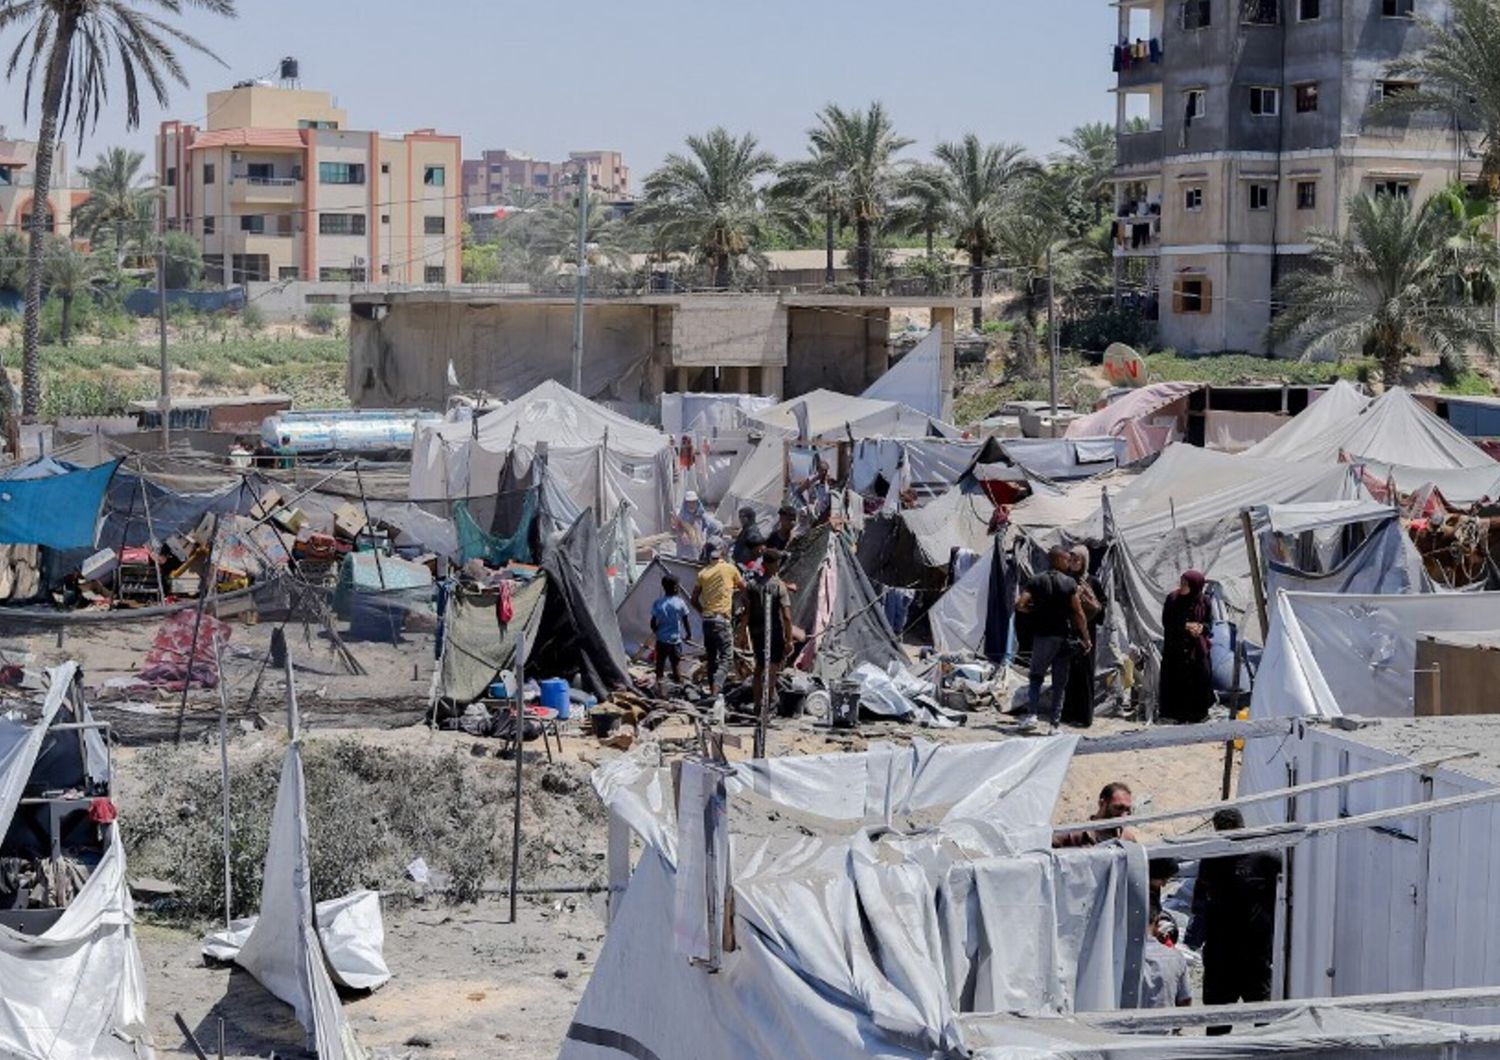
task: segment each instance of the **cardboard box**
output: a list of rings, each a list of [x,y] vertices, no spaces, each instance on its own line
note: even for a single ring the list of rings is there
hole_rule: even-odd
[[[1414,711],[1417,716],[1444,716],[1500,713],[1500,630],[1471,632],[1423,633],[1417,636],[1414,682]]]
[[[252,508],[251,513],[252,518],[260,520],[283,504],[283,498],[277,490],[271,489],[262,494],[259,502]]]
[[[84,580],[99,580],[106,577],[115,571],[118,565],[117,553],[111,548],[105,548],[85,559],[81,565],[80,572]]]
[[[271,520],[277,527],[287,533],[295,536],[299,530],[308,520],[306,514],[297,509],[282,507],[272,513]]]
[[[357,540],[362,531],[367,527],[368,521],[361,510],[353,505],[346,502],[338,507],[333,514],[335,532],[346,539],[352,541]]]

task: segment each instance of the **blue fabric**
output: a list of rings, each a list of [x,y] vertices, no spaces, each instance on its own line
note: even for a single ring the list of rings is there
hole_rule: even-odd
[[[652,606],[653,627],[657,643],[677,645],[682,642],[683,619],[689,615],[687,603],[679,596],[663,596],[655,601]]]
[[[89,469],[73,471],[47,478],[29,480],[19,479],[0,482],[0,544],[33,544],[56,549],[90,548],[95,544],[100,510],[108,486],[119,464],[118,460]]]

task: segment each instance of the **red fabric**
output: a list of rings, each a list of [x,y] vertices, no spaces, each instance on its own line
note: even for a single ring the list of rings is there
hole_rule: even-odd
[[[513,591],[513,583],[508,580],[502,580],[499,585],[500,592],[496,607],[498,621],[503,626],[508,624],[514,616]]]
[[[217,670],[214,653],[214,638],[216,633],[220,645],[226,644],[230,637],[231,626],[206,614],[202,616],[198,634],[196,651],[193,650],[193,629],[198,617],[190,608],[168,618],[158,631],[138,676],[138,683],[165,691],[181,691],[186,684],[210,689],[217,686]]]
[[[117,809],[111,798],[106,797],[99,797],[92,800],[89,809],[89,819],[96,824],[106,824],[114,822],[117,816]]]

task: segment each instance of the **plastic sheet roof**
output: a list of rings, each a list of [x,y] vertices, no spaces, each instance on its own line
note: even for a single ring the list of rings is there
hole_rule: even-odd
[[[1177,381],[1157,383],[1127,393],[1100,410],[1072,421],[1068,426],[1065,436],[1069,438],[1086,438],[1102,436],[1123,436],[1127,425],[1144,420],[1176,401],[1203,388],[1206,384]]]
[[[492,452],[506,451],[517,445],[533,448],[543,442],[553,449],[589,449],[602,443],[607,435],[611,452],[644,457],[654,455],[670,444],[670,438],[654,428],[620,414],[579,395],[558,382],[548,380],[511,402],[479,418],[477,429],[470,423],[447,423],[431,429],[446,440],[475,439],[479,446]]]
[[[942,418],[944,414],[944,397],[941,368],[942,334],[941,325],[934,328],[892,368],[865,389],[861,398],[897,402],[934,418]]]
[[[761,411],[751,416],[751,420],[772,429],[794,435],[798,432],[797,406],[806,405],[809,439],[843,440],[851,431],[855,438],[895,438],[928,436],[935,418],[926,413],[894,401],[851,396],[824,389],[818,389]]]
[[[1241,455],[1256,459],[1270,459],[1286,457],[1325,432],[1347,423],[1360,414],[1372,401],[1370,397],[1346,380],[1341,380],[1317,398],[1304,410],[1266,438],[1244,451]]]
[[[1402,388],[1393,388],[1355,413],[1334,417],[1332,412],[1348,403],[1347,395],[1339,396],[1339,404],[1310,423],[1332,420],[1323,430],[1310,434],[1310,425],[1284,437],[1281,430],[1242,455],[1250,458],[1335,463],[1345,455],[1420,468],[1448,469],[1470,467],[1500,467],[1486,452],[1427,409]],[[1297,427],[1303,416],[1318,412],[1320,406],[1337,392],[1337,388],[1291,422],[1283,431]]]

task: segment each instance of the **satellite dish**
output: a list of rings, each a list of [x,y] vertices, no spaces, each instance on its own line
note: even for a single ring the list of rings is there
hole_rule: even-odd
[[[1111,384],[1118,386],[1140,387],[1147,382],[1147,368],[1141,356],[1131,347],[1122,343],[1113,343],[1105,351],[1103,364],[1106,376]]]

